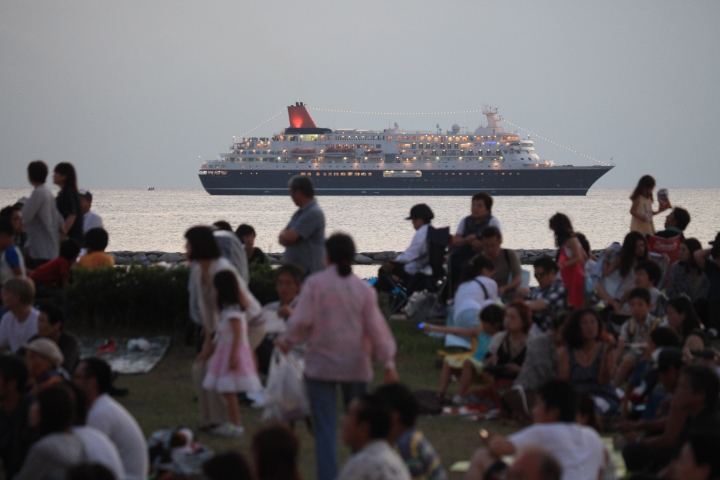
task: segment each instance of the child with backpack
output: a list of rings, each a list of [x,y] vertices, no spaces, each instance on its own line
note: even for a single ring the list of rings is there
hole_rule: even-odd
[[[213,278],[220,318],[214,342],[214,350],[207,364],[207,373],[203,382],[203,389],[216,391],[224,396],[227,402],[230,422],[219,426],[211,432],[223,436],[240,437],[245,433],[241,423],[237,392],[254,392],[262,389],[252,352],[249,344],[246,312],[249,306],[249,301],[239,287],[235,274],[230,271],[224,270],[217,273]]]

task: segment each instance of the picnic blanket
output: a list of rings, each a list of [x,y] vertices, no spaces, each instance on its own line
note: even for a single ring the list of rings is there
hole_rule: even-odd
[[[152,336],[144,338],[149,342],[149,348],[145,350],[134,348],[128,348],[128,343],[134,338],[126,337],[118,337],[112,338],[116,347],[115,351],[104,353],[98,353],[98,349],[109,339],[105,338],[98,339],[94,338],[82,337],[78,339],[81,359],[91,357],[101,358],[109,363],[113,371],[123,374],[147,374],[161,360],[169,348],[171,341],[171,336]]]

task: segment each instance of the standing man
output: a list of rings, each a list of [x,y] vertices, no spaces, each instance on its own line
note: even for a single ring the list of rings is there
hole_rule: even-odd
[[[46,164],[41,160],[34,160],[28,166],[28,179],[34,190],[22,209],[22,216],[26,224],[28,237],[26,246],[29,258],[28,267],[35,268],[58,256],[60,240],[60,229],[62,225],[62,218],[57,210],[53,194],[45,185],[48,169]]]
[[[294,263],[303,267],[307,275],[323,270],[325,266],[324,262],[325,220],[324,214],[314,198],[314,187],[310,177],[297,175],[292,178],[289,183],[290,194],[293,201],[299,208],[293,215],[285,229],[280,232],[278,242],[286,248],[283,259],[283,263]]]
[[[83,234],[86,234],[90,229],[97,228],[104,228],[103,222],[101,217],[93,211],[91,209],[93,197],[90,191],[83,189],[78,189],[81,211],[83,215]]]

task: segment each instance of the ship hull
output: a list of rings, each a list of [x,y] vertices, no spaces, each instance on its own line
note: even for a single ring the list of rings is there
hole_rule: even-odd
[[[324,171],[315,168],[278,170],[258,170],[254,171],[229,169],[220,175],[210,174],[198,175],[203,186],[210,195],[288,195],[288,181],[295,175],[306,175],[312,177],[317,195],[350,196],[467,196],[482,190],[496,196],[508,195],[523,196],[583,196],[594,183],[613,167],[548,167],[478,171],[456,171],[426,170],[416,177],[399,177],[385,176],[383,171],[376,171],[360,176],[353,172]]]

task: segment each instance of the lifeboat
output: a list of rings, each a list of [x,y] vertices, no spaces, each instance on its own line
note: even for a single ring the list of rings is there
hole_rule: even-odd
[[[380,155],[382,152],[382,150],[372,149],[373,150],[369,150],[365,151],[365,155],[371,156]]]
[[[334,147],[328,147],[325,152],[326,155],[335,156],[355,156],[355,149],[348,147],[340,147],[342,148]]]
[[[291,154],[296,155],[304,155],[315,154],[316,150],[311,148],[309,149],[296,148],[292,150],[291,149]]]

